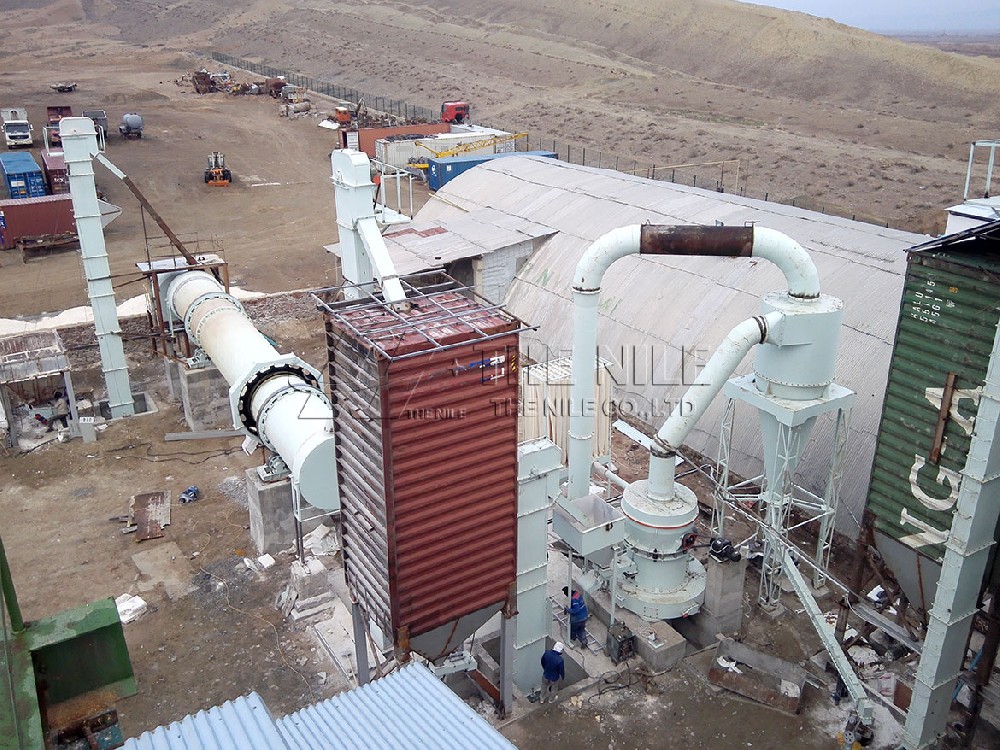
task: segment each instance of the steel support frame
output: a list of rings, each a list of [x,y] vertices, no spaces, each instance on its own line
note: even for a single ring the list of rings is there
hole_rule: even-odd
[[[776,453],[780,471],[781,493],[771,493],[765,475],[757,478],[761,483],[761,493],[747,498],[763,505],[766,525],[779,531],[781,538],[787,539],[790,531],[808,523],[817,523],[817,539],[813,561],[812,586],[818,588],[825,584],[832,548],[832,543],[839,500],[849,423],[849,410],[838,408],[835,414],[835,426],[824,498],[793,484],[794,472],[789,471],[789,459],[796,455],[792,431],[785,425],[779,425],[779,445]],[[726,404],[720,426],[720,444],[718,454],[718,479],[715,487],[711,526],[713,534],[720,536],[724,533],[726,504],[736,502],[737,498],[732,491],[737,485],[729,486],[733,428],[736,399],[730,398]],[[766,548],[758,600],[765,606],[774,606],[780,598],[779,580],[782,573],[782,549],[768,542],[766,536],[762,536]],[[802,523],[790,526],[791,508],[805,512],[810,517]]]
[[[713,503],[710,529],[713,535],[720,537],[724,536],[725,522],[725,507],[729,489],[730,473],[731,447],[735,409],[735,399],[730,398],[726,402],[720,428],[720,441],[717,456],[717,468],[718,476],[713,492]]]

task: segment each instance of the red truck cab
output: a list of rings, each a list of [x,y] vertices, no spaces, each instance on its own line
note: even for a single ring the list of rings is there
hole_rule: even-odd
[[[47,121],[48,141],[51,146],[61,146],[61,139],[59,135],[58,123],[64,117],[68,117],[72,116],[72,110],[71,106],[62,105],[58,106],[47,106]]]
[[[471,119],[471,108],[469,104],[463,101],[452,101],[450,102],[444,102],[441,107],[441,121],[447,123],[461,124],[468,123]]]

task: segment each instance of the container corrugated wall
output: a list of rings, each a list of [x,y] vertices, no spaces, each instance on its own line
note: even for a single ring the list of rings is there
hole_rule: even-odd
[[[0,154],[0,169],[3,173],[9,199],[16,199],[46,196],[45,182],[41,169],[30,154],[26,152],[12,152]]]
[[[330,368],[330,388],[335,407],[346,578],[353,594],[384,634],[398,638],[402,628],[411,638],[505,601],[516,575],[518,320],[451,290],[422,297],[408,312],[398,313],[381,303],[347,307],[326,315]]]
[[[434,191],[438,190],[457,176],[480,164],[499,158],[510,156],[538,156],[548,158],[559,158],[555,151],[538,151],[516,152],[511,150],[509,151],[471,156],[464,156],[433,158],[428,159],[428,169],[427,173],[428,187]],[[509,141],[504,144],[500,144],[498,148],[505,146],[513,146],[514,141]]]
[[[75,223],[71,198],[68,194],[15,200],[0,200],[0,249],[13,249],[18,239],[75,232]]]
[[[899,321],[868,496],[868,508],[875,517],[875,530],[899,541],[911,549],[934,560],[941,560],[959,490],[1000,312],[1000,258],[989,253],[955,249],[914,251],[909,256]],[[942,401],[950,391],[952,395],[941,437],[937,437]],[[949,372],[954,374],[951,388]]]

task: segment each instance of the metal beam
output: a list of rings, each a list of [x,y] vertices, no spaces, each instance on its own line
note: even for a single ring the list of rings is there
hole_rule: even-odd
[[[873,706],[861,681],[856,674],[850,661],[838,642],[832,630],[825,626],[825,617],[812,595],[809,585],[796,566],[790,553],[786,549],[782,554],[782,566],[785,574],[795,590],[825,648],[833,664],[855,705],[855,709],[862,723],[866,726],[871,726],[873,718]],[[766,529],[765,537],[774,535],[774,530]]]

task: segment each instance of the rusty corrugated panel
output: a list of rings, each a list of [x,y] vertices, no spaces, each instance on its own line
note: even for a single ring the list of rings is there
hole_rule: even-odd
[[[0,200],[0,249],[14,249],[17,239],[47,235],[57,235],[76,231],[71,198],[66,194],[61,195],[9,200]]]
[[[941,559],[956,503],[1000,312],[1000,261],[985,245],[943,241],[944,247],[910,253],[895,344],[867,502],[878,531],[935,560]]]
[[[411,638],[505,600],[516,575],[516,468],[519,320],[451,290],[422,295],[407,312],[398,312],[381,303],[363,303],[326,312],[331,383],[338,437],[338,479],[341,485],[345,565],[348,584],[364,609],[387,635],[406,627]]]
[[[142,493],[132,496],[129,505],[130,525],[136,525],[135,542],[164,537],[164,528],[170,524],[170,493],[161,491],[147,493]]]

